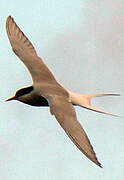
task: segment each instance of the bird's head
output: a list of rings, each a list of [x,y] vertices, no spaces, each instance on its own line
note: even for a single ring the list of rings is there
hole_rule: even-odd
[[[29,87],[23,88],[18,90],[13,97],[8,98],[6,101],[10,101],[14,100],[23,101],[23,98],[24,100],[26,95],[31,93],[33,91],[34,87],[32,86]]]

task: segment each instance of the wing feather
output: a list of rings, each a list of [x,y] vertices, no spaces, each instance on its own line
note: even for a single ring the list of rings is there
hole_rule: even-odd
[[[6,29],[9,40],[12,47],[12,49],[14,52],[21,60],[26,66],[30,72],[34,83],[41,82],[49,82],[56,81],[53,75],[47,67],[43,62],[41,58],[37,56],[37,54],[33,45],[32,44],[20,29],[17,25],[14,20],[10,15],[7,19],[6,24]]]
[[[70,138],[75,145],[77,146],[80,151],[84,154],[92,161],[99,166],[102,167],[100,163],[97,158],[92,146],[83,128],[79,122],[77,120],[75,111],[72,104],[67,101],[69,100],[62,98],[64,97],[57,96],[56,97],[49,99],[50,108],[51,114],[54,114],[57,120],[62,127],[66,133]]]
[[[20,40],[20,45],[22,48],[24,52],[26,47],[26,51],[30,51],[29,52],[33,54],[31,55],[37,55],[37,54],[34,47],[30,41],[29,40],[20,29],[14,21],[14,20],[10,15],[7,19],[6,24],[6,28],[7,34],[9,38],[10,42],[12,46],[13,50],[16,49],[16,45],[17,41],[16,43],[17,39],[16,39],[17,37],[19,42]]]

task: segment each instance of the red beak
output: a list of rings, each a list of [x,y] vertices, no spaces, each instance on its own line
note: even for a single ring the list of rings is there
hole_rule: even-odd
[[[14,96],[10,98],[4,101],[9,101],[14,100],[17,98]]]

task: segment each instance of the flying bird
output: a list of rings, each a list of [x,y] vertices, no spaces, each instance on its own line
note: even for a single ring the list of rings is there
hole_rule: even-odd
[[[109,114],[95,107],[91,105],[91,98],[112,95],[116,96],[120,94],[78,94],[67,90],[60,85],[56,80],[52,73],[37,54],[32,44],[29,40],[16,24],[13,18],[9,15],[6,22],[6,29],[9,40],[11,45],[14,52],[20,59],[25,65],[29,71],[31,75],[33,82],[31,86],[20,89],[16,92],[14,96],[5,101],[15,100],[34,106],[49,106],[51,114],[55,116],[56,119],[61,126],[69,137],[82,153],[86,155],[90,160],[100,167],[102,167],[100,163],[97,158],[92,146],[82,126],[77,120],[76,114],[73,105],[78,105],[85,108],[98,112],[106,114]]]

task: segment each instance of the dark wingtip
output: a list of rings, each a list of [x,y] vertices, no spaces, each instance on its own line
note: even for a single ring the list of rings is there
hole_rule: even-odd
[[[10,14],[7,18],[6,22],[7,22],[11,19],[13,19],[11,15]]]
[[[103,166],[101,164],[97,165],[101,168],[103,168]]]
[[[97,161],[96,165],[97,165],[101,168],[103,168],[101,164],[96,157]]]

